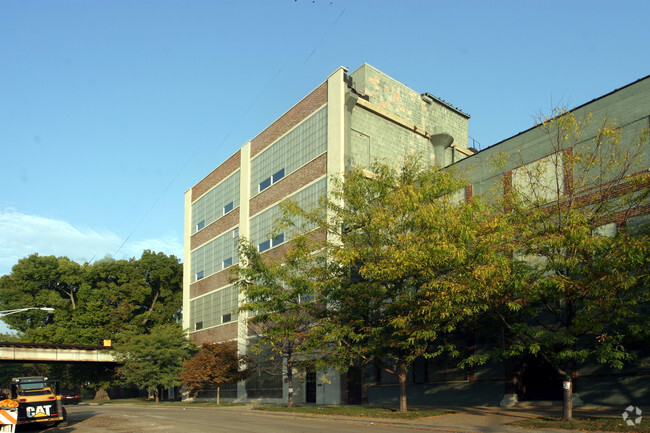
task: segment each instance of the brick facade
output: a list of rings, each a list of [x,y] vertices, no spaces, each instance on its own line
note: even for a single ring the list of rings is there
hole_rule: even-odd
[[[191,335],[192,340],[199,345],[206,343],[211,343],[235,340],[238,335],[238,324],[236,321],[230,323],[193,332]]]
[[[326,174],[327,172],[327,155],[323,154],[281,180],[257,195],[250,200],[250,214],[252,216],[299,190],[310,183]]]
[[[240,167],[241,151],[239,150],[209,174],[191,189],[191,202],[194,202],[208,191],[233,173]]]
[[[239,224],[240,210],[241,209],[237,208],[212,223],[203,229],[191,236],[190,245],[190,249],[193,250],[206,243],[227,231],[235,227]]]
[[[228,268],[200,280],[190,285],[190,299],[194,298],[230,284],[231,274],[231,268]]]
[[[327,81],[313,91],[281,117],[268,127],[251,141],[251,159],[277,140],[298,124],[308,117],[327,102]]]

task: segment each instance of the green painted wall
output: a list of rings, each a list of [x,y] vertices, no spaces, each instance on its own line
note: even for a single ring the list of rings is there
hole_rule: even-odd
[[[352,87],[373,106],[385,111],[416,127],[418,131],[425,131],[430,134],[446,133],[452,136],[454,145],[465,148],[468,141],[468,117],[434,100],[425,101],[420,94],[369,65],[365,64],[349,75],[352,81]],[[349,112],[349,124],[350,132],[346,153],[347,163],[359,166],[366,166],[376,158],[399,162],[408,155],[418,154],[423,155],[428,162],[433,162],[433,148],[429,139],[399,124],[355,104]],[[447,158],[451,160],[450,153]]]

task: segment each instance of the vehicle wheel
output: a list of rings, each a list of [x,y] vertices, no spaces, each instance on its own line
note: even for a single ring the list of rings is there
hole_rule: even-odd
[[[54,425],[55,427],[60,426],[64,427],[68,426],[67,417],[67,412],[65,407],[62,407],[62,412],[63,420],[61,421],[54,422]]]

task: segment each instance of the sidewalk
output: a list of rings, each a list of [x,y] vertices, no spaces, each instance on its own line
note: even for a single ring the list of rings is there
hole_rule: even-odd
[[[537,429],[533,430],[508,425],[516,421],[544,416],[562,416],[562,405],[541,402],[536,404],[520,404],[515,407],[484,406],[470,407],[462,407],[452,406],[435,408],[442,410],[449,410],[452,414],[414,420],[407,420],[380,418],[360,418],[329,415],[277,412],[263,412],[268,415],[288,417],[315,418],[325,417],[348,423],[357,423],[364,425],[392,426],[398,430],[403,429],[431,432],[464,433],[527,433],[531,432],[548,433],[570,432],[563,429]],[[619,417],[621,410],[617,408],[591,406],[574,408],[573,413],[574,417]],[[252,410],[252,406],[236,406],[226,409],[239,410]]]

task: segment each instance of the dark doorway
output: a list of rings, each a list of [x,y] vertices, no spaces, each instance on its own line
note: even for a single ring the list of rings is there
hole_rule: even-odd
[[[306,403],[316,403],[316,392],[317,388],[316,379],[316,372],[312,370],[308,370],[306,374],[306,386],[305,390],[306,394]]]
[[[522,360],[522,367],[520,371],[521,385],[518,393],[521,400],[530,401],[540,400],[542,401],[563,400],[562,377],[552,365],[540,357],[529,356]]]
[[[352,405],[359,405],[363,404],[362,393],[362,378],[361,369],[352,367],[347,371],[347,404]]]

